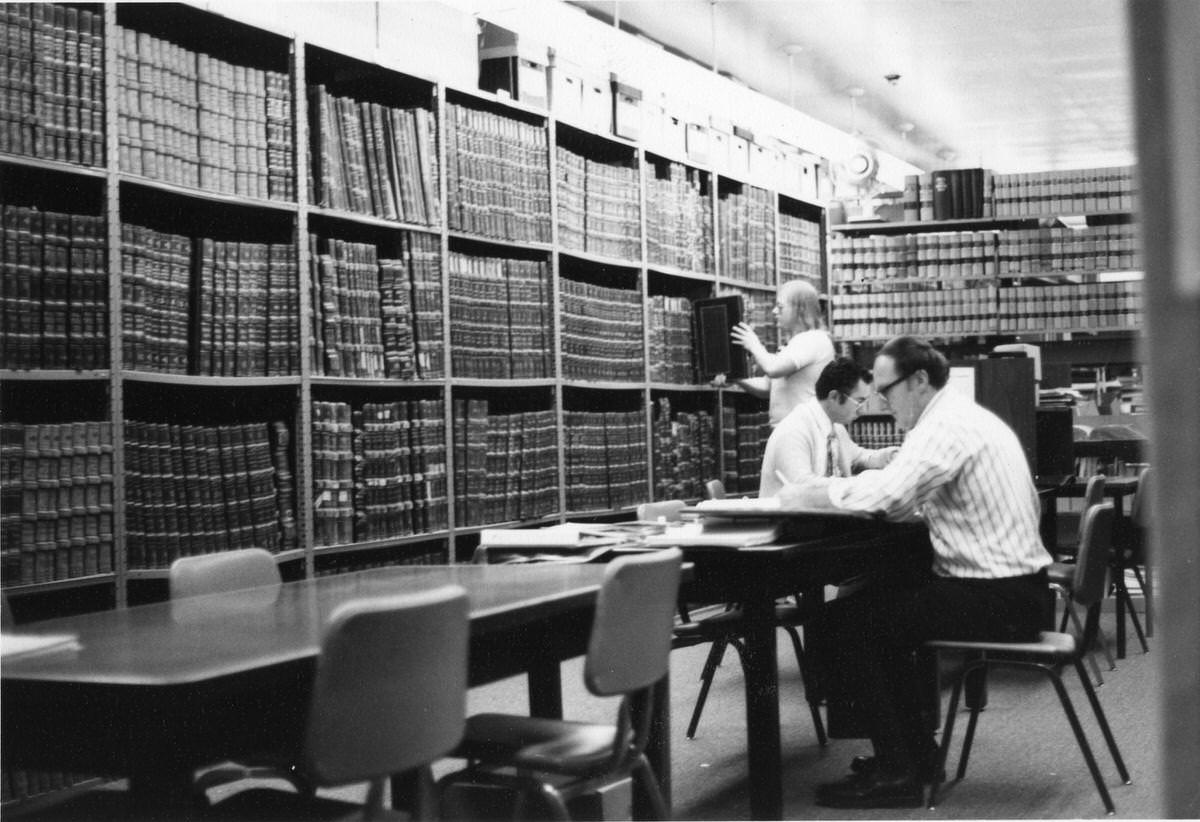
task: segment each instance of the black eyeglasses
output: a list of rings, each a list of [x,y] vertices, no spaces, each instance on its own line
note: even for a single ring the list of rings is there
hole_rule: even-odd
[[[844,398],[853,402],[856,409],[860,408],[870,399],[870,395],[863,397],[857,397],[843,392],[839,392]]]
[[[881,388],[876,388],[875,393],[882,397],[884,401],[890,403],[889,396],[889,392],[896,386],[907,379],[910,375],[906,375],[897,378]]]

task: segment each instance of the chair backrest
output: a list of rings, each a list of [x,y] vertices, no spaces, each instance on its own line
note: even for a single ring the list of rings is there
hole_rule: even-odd
[[[653,685],[667,674],[683,555],[676,547],[639,555],[621,557],[608,564],[596,608],[584,669],[584,680],[589,691],[599,697],[624,694]]]
[[[718,479],[708,480],[705,486],[706,499],[724,499],[726,496],[726,491],[723,482]]]
[[[1151,480],[1151,468],[1148,466],[1141,469],[1138,476],[1138,486],[1130,507],[1130,519],[1135,526],[1143,531],[1147,529],[1151,513],[1150,509],[1152,497]]]
[[[376,779],[426,765],[450,752],[461,739],[465,725],[469,626],[467,593],[461,586],[447,585],[431,591],[375,597],[345,603],[331,614],[322,641],[306,729],[305,758],[307,771],[318,786],[333,786]]]
[[[1081,537],[1077,552],[1075,572],[1072,589],[1072,598],[1082,606],[1087,607],[1099,602],[1105,595],[1112,548],[1112,539],[1114,515],[1114,506],[1112,502],[1103,502],[1087,508],[1081,519]]]
[[[675,522],[681,519],[681,511],[687,504],[681,500],[668,500],[659,502],[641,503],[637,509],[637,520],[641,522]]]
[[[172,563],[169,572],[169,585],[171,599],[236,590],[281,583],[281,575],[274,557],[266,550],[259,548],[248,548],[182,558]]]
[[[1082,511],[1086,512],[1094,505],[1104,502],[1105,483],[1106,477],[1101,474],[1095,474],[1088,479],[1084,494]],[[1077,542],[1082,539],[1083,517],[1081,513],[1077,531]]]

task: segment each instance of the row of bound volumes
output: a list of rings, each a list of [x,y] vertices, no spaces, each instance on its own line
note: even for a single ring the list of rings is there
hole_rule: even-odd
[[[995,175],[993,196],[996,217],[1077,214],[1119,211],[1128,212],[1133,210],[1136,189],[1135,170],[1132,166],[1029,172]]]
[[[906,175],[900,201],[904,219],[908,221],[929,221],[986,218],[994,216],[993,189],[993,173],[990,169],[969,168],[965,169],[942,169],[919,175]]]
[[[426,107],[393,108],[377,103],[332,95],[323,85],[309,87],[310,138],[312,163],[310,181],[311,201],[318,206],[375,216],[384,219],[431,226],[440,221],[440,194],[438,189],[437,128],[434,113]]]
[[[177,558],[256,546],[274,552],[297,547],[294,473],[290,431],[283,421],[206,426],[126,420],[125,439],[127,564],[131,568],[166,568]]]
[[[190,49],[148,33],[122,27],[118,33],[119,164],[122,171],[169,183],[218,193],[274,200],[295,201],[295,153],[290,75],[228,61]]]
[[[1142,288],[1139,280],[1112,282],[993,286],[838,295],[832,308],[839,335],[847,339],[884,338],[900,334],[935,336],[979,335],[1044,331],[1131,330],[1140,329],[1142,316]]]
[[[1060,227],[1012,230],[999,233],[999,275],[1026,274],[1054,271],[1069,272],[1127,271],[1141,267],[1137,228],[1129,223],[1086,227],[1079,229]]]
[[[563,374],[565,378],[578,380],[640,382],[645,378],[643,340],[643,311],[641,295],[635,291],[562,278],[559,283],[562,303],[562,331],[561,335]]]
[[[823,290],[823,266],[821,249],[822,231],[820,222],[784,212],[780,212],[778,225],[779,237],[779,255],[778,260],[779,278],[781,282],[790,279],[803,279],[809,281],[819,291]]]
[[[848,432],[854,442],[864,449],[879,449],[902,445],[905,433],[897,428],[893,419],[883,417],[867,419],[860,418],[853,421],[849,427]]]
[[[0,152],[4,152],[88,166],[104,165],[104,51],[103,14],[87,9],[42,2],[36,3],[0,3],[0,40],[5,58],[0,60]]]
[[[112,572],[113,539],[113,453],[112,426],[109,422],[90,421],[82,422],[27,424],[12,422],[0,423],[0,567],[4,586],[32,584]]]
[[[645,501],[647,462],[644,411],[584,411],[566,410],[564,414],[564,430],[566,438],[564,445],[566,504],[568,511],[617,510],[634,506]]]
[[[314,401],[312,417],[314,546],[339,545],[442,530],[448,527],[447,486],[444,404],[441,400],[409,400],[353,406],[349,403]]]
[[[1143,325],[1141,281],[1129,281],[1076,284],[1017,286],[999,289],[996,308],[999,333],[1007,333],[1043,330],[1051,331],[1124,330],[1140,329]]]
[[[835,234],[830,243],[831,284],[841,284],[912,279],[933,281],[966,278],[987,278],[996,274],[996,233],[991,231],[967,231],[918,234],[852,236]]]
[[[652,427],[653,481],[653,498],[657,500],[684,499],[702,499],[706,482],[717,477],[717,444],[713,416],[705,411],[693,412],[673,411],[669,397],[659,397],[656,402]]]
[[[833,314],[838,336],[844,339],[889,338],[898,334],[910,334],[938,337],[997,333],[997,289],[994,285],[938,290],[892,291],[863,294],[841,294],[833,302]]]
[[[621,162],[607,162],[586,156],[560,145],[557,149],[556,172],[558,176],[557,194],[558,244],[562,249],[585,252],[623,260],[638,261],[641,256],[641,226],[637,169]]]
[[[651,264],[671,267],[686,271],[710,274],[714,272],[713,225],[712,203],[709,189],[711,178],[708,173],[683,164],[664,160],[654,161],[647,159],[645,164],[647,217],[646,221],[647,259]]]
[[[0,215],[0,367],[18,370],[41,369],[93,370],[109,367],[107,247],[104,218],[81,214],[50,212],[14,205],[2,205]]]
[[[724,252],[720,261],[720,275],[725,278],[766,285],[773,285],[775,276],[775,205],[773,193],[752,185],[731,186],[720,194],[718,206],[718,230],[720,245]]]
[[[553,312],[550,264],[543,260],[525,260],[450,252],[448,259],[452,376],[457,377],[495,379],[531,379],[551,377],[554,373]]]
[[[650,381],[655,382],[679,384],[694,384],[697,378],[694,362],[694,351],[693,308],[692,301],[686,298],[655,295],[648,298],[648,333]]]
[[[445,372],[444,360],[445,344],[439,237],[418,232],[403,232],[399,240],[399,258],[383,259],[377,246],[367,243],[357,243],[311,234],[309,239],[311,367],[314,375],[405,380],[441,378]]]
[[[724,470],[722,480],[727,492],[744,494],[757,492],[760,484],[762,459],[770,432],[769,414],[766,410],[752,411],[740,411],[732,406],[725,406],[721,408],[722,418],[722,448],[724,460]]]
[[[448,225],[450,229],[502,240],[547,243],[551,241],[550,179],[547,130],[543,127],[453,102],[445,106],[446,117]]]
[[[555,410],[550,409],[505,413],[493,410],[485,399],[455,399],[453,406],[453,432],[455,475],[455,522],[466,527],[533,520],[556,513],[559,505],[558,464],[558,445]]]
[[[122,346],[125,366],[131,370],[218,376],[279,376],[299,373],[299,288],[297,251],[292,244],[241,242],[188,237],[127,223],[122,225]]]

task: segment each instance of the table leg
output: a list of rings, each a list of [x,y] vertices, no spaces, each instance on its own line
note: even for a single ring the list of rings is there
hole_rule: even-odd
[[[651,708],[653,715],[649,738],[645,751],[658,783],[664,801],[669,811],[672,806],[670,739],[670,710],[669,675],[654,685]],[[653,810],[639,792],[635,791],[634,798],[633,819],[640,820],[654,818]]]
[[[535,663],[528,671],[528,694],[531,716],[559,719],[563,718],[562,686],[560,672],[560,663],[556,660],[548,660]]]
[[[751,598],[743,603],[745,622],[745,679],[751,819],[782,820],[782,792],[780,719],[778,695],[778,674],[774,602],[769,596]]]

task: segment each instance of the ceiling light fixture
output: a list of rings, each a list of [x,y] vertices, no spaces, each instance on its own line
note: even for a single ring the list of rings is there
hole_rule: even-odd
[[[800,44],[785,44],[782,49],[788,58],[788,101],[790,107],[795,108],[794,77],[794,66],[795,56],[803,52],[805,47]]]

